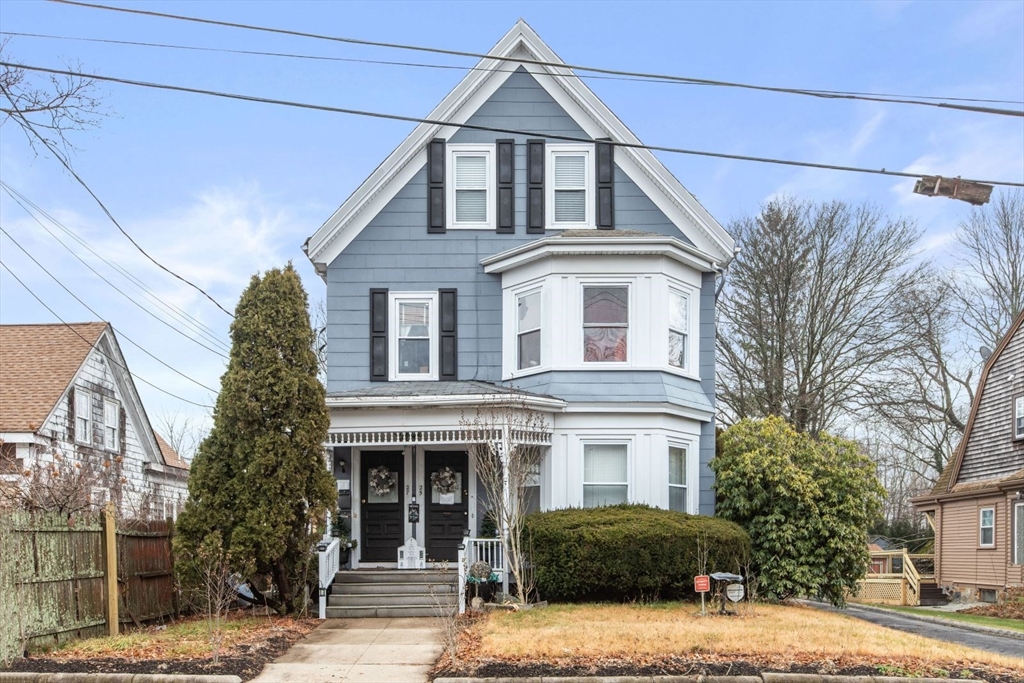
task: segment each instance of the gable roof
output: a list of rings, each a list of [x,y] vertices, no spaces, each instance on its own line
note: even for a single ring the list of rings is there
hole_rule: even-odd
[[[426,163],[426,145],[435,137],[450,138],[514,72],[502,58],[516,58],[557,64],[565,64],[521,18],[513,27],[463,79],[426,118],[439,123],[422,123],[392,152],[303,246],[318,273],[326,278],[326,268]],[[619,146],[615,158],[616,164],[711,261],[722,264],[732,259],[734,241],[722,227],[649,150]],[[537,81],[592,139],[606,138],[616,142],[642,144],[628,128],[569,68],[521,62],[518,66],[533,75],[544,74]],[[538,133],[537,137],[555,137]]]
[[[86,323],[52,324],[0,325],[0,432],[34,432],[39,429],[76,374],[90,352],[108,326],[104,321]]]
[[[1008,330],[985,364],[979,380],[978,388],[973,401],[963,436],[950,461],[944,469],[932,490],[926,497],[940,495],[954,491],[967,446],[972,434],[974,425],[985,390],[990,371],[1015,335],[1019,334],[1024,322],[1024,311],[1021,311],[1011,324]],[[987,484],[994,484],[1004,480],[1014,480],[1019,477],[1021,472],[1007,477],[1002,477],[997,480],[983,482]]]

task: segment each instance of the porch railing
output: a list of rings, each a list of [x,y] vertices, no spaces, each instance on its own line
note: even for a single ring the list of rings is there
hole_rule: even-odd
[[[853,601],[909,606],[920,605],[921,586],[922,580],[931,580],[934,576],[934,555],[910,554],[904,549],[892,551],[871,552],[872,560],[885,560],[887,569],[892,569],[893,561],[897,559],[901,560],[901,572],[868,573],[849,598]]]
[[[508,572],[500,539],[490,538],[475,538],[465,537],[460,547],[458,563],[459,567],[459,612],[464,614],[466,607],[465,601],[466,585],[469,568],[478,561],[486,562],[491,568],[493,573],[501,576],[503,593],[508,594]]]
[[[321,542],[318,546],[319,563],[318,578],[318,586],[319,606],[318,615],[321,620],[326,618],[327,597],[331,586],[339,569],[339,556],[340,538],[334,538],[327,542]]]

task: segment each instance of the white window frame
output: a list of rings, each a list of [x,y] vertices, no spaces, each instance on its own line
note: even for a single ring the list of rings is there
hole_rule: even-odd
[[[626,367],[632,365],[637,352],[633,345],[633,336],[635,303],[633,297],[635,280],[580,280],[579,285],[578,299],[579,323],[579,333],[578,362],[580,367],[598,369],[611,367],[615,368]],[[587,326],[585,319],[585,288],[622,287],[627,288],[627,311],[626,330],[627,358],[623,361],[585,361],[585,330]],[[594,327],[606,327],[606,325],[594,325]]]
[[[429,292],[389,292],[389,323],[388,327],[389,373],[389,381],[432,381],[438,379],[439,347],[439,298],[437,290]],[[398,364],[399,354],[399,303],[422,303],[427,301],[430,306],[429,311],[430,373],[400,373]]]
[[[527,373],[545,367],[545,356],[544,345],[545,341],[544,326],[544,317],[545,309],[543,291],[543,287],[534,287],[513,293],[513,315],[515,327],[514,352],[515,356],[514,371],[519,374]],[[540,332],[540,358],[537,366],[527,367],[521,367],[520,348],[519,339],[521,335],[535,331]],[[520,322],[518,313],[520,299],[537,294],[540,306],[538,327],[524,330],[519,327]]]
[[[1014,526],[1013,530],[1014,536],[1014,546],[1012,560],[1012,564],[1024,565],[1024,544],[1020,543],[1021,535],[1021,528],[1024,527],[1024,502],[1015,502],[1013,507],[1014,509]]]
[[[75,441],[79,443],[92,445],[92,397],[91,393],[77,386],[74,393],[75,399]],[[82,409],[83,403],[85,408],[84,412]],[[83,417],[82,412],[86,413]]]
[[[1024,424],[1019,424],[1017,420],[1024,420],[1024,394],[1018,394],[1013,398],[1012,423],[1012,432],[1014,440],[1024,440]]]
[[[586,489],[588,485],[601,486],[626,486],[625,503],[632,502],[631,494],[632,486],[630,481],[632,470],[632,454],[633,448],[632,439],[580,439],[580,507],[586,507],[585,498]],[[621,446],[625,447],[626,467],[626,482],[586,482],[586,452],[587,446]]]
[[[103,435],[105,448],[110,451],[119,451],[120,447],[120,429],[121,427],[120,402],[113,399],[103,398],[103,413],[104,417],[103,424],[104,428]],[[113,408],[114,424],[110,424],[109,417],[108,408]]]
[[[665,355],[668,366],[680,372],[687,373],[692,373],[692,358],[693,354],[691,348],[693,340],[693,314],[691,296],[690,292],[681,288],[669,285],[666,312],[667,316],[666,323],[666,345],[674,332],[684,335],[684,362],[681,366],[673,364],[669,357],[670,343],[666,351]],[[674,294],[683,298],[686,315],[687,330],[675,330],[671,325],[671,309]]]
[[[590,144],[546,144],[545,149],[545,203],[546,225],[547,229],[590,229],[595,228],[595,211],[596,181],[594,145]],[[586,183],[582,189],[586,192],[584,200],[585,212],[585,218],[583,222],[555,222],[555,157],[559,155],[574,156],[585,155]]]
[[[457,143],[446,145],[446,201],[447,229],[481,229],[494,230],[496,225],[496,199],[495,144],[471,144]],[[460,156],[482,156],[486,156],[486,197],[485,201],[486,219],[482,222],[456,222],[456,198],[455,171],[456,159]]]
[[[979,533],[978,542],[980,548],[992,548],[996,547],[996,514],[994,506],[989,506],[979,509]],[[990,528],[992,537],[991,542],[987,543],[984,542],[984,531]],[[985,512],[991,512],[991,524],[987,526],[984,523]]]
[[[690,495],[691,490],[690,483],[692,478],[689,471],[690,467],[690,449],[688,445],[683,443],[670,441],[668,444],[667,458],[668,470],[666,473],[666,477],[668,484],[669,495],[667,509],[671,510],[671,492],[673,488],[680,488],[684,490],[685,509],[681,512],[691,513],[693,507]],[[671,483],[671,453],[672,449],[678,449],[683,451],[684,462],[683,472],[686,483],[681,485]]]

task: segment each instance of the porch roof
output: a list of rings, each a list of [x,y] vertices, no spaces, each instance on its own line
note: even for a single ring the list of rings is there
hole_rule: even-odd
[[[501,403],[521,403],[531,408],[545,410],[562,410],[567,403],[555,397],[482,381],[425,381],[391,382],[339,392],[328,393],[326,400],[328,407],[374,408],[381,407],[446,407]]]

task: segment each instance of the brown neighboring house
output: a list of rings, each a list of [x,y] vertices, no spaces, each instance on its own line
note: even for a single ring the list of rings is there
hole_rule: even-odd
[[[1024,328],[1024,315],[1022,311],[985,364],[961,443],[931,492],[913,500],[915,507],[925,513],[935,532],[935,580],[954,599],[995,601],[1008,587],[1024,585]]]
[[[187,496],[188,464],[153,430],[111,326],[104,322],[61,324],[0,325],[0,487],[23,486],[27,476],[39,467],[65,460],[94,474],[81,480],[89,489],[87,496],[91,505],[113,500],[124,514],[161,517],[177,515]]]

